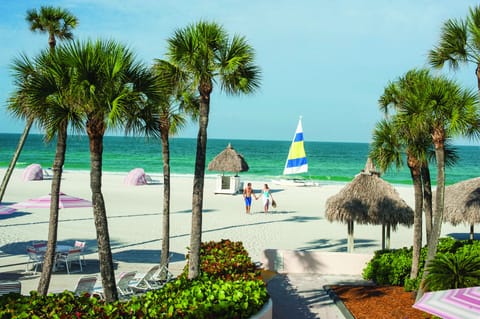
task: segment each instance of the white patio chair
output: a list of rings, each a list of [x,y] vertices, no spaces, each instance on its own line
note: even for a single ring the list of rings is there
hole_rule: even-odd
[[[21,282],[19,281],[0,281],[0,296],[6,295],[10,293],[16,293],[21,294]]]
[[[32,273],[34,276],[37,272],[38,265],[42,266],[44,261],[44,253],[37,252],[39,251],[30,245],[28,248],[27,246],[27,255],[28,259],[26,265],[25,273]],[[33,270],[29,270],[32,268],[33,266]]]
[[[56,265],[65,263],[66,269],[68,274],[70,274],[70,269],[73,261],[74,262],[78,262],[80,268],[80,272],[84,271],[83,270],[81,258],[81,249],[79,248],[72,248],[65,254],[57,254]]]
[[[81,254],[83,265],[86,266],[85,253],[86,246],[86,242],[84,241],[80,241],[76,240],[74,244],[74,248],[80,248],[81,250]]]

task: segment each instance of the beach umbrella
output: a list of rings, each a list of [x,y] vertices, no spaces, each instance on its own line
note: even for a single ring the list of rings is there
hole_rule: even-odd
[[[139,185],[143,185],[147,184],[146,177],[146,175],[143,168],[135,168],[130,171],[127,175],[124,180],[125,185],[131,185],[135,186]]]
[[[47,195],[32,199],[30,199],[10,206],[16,209],[41,208],[50,208],[51,197],[50,195]],[[88,207],[92,207],[92,202],[84,199],[67,195],[63,193],[60,193],[59,200],[59,208],[71,208]]]
[[[474,224],[480,223],[480,177],[475,178],[456,183],[445,188],[444,207],[444,221],[447,221],[454,225],[465,223],[470,225],[470,239],[474,240]]]
[[[16,211],[16,209],[12,207],[8,206],[0,205],[0,215],[7,215],[12,213]]]
[[[24,169],[22,176],[23,180],[27,181],[38,180],[43,180],[43,170],[41,165],[39,164],[31,164]]]
[[[471,287],[465,288],[443,290],[430,292],[426,292],[412,307],[439,317],[447,319],[476,319],[480,318],[480,287]]]
[[[387,226],[387,248],[389,248],[390,236],[390,230],[391,226],[395,230],[398,224],[403,224],[409,226],[413,224],[413,211],[399,195],[392,185],[380,178],[379,174],[370,165],[368,161],[365,169],[335,195],[327,199],[326,204],[325,216],[330,222],[337,221],[347,223],[348,229],[348,251],[353,252],[353,241],[354,223],[367,224],[382,225],[382,248],[385,248],[384,239],[384,227]]]
[[[208,165],[208,170],[227,172],[232,172],[236,173],[250,170],[249,169],[249,166],[241,154],[237,153],[235,149],[229,143],[227,147],[214,158]]]

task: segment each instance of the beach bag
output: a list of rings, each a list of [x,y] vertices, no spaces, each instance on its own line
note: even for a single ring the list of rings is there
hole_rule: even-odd
[[[273,208],[276,208],[277,204],[275,200],[272,199],[272,203],[271,204]]]

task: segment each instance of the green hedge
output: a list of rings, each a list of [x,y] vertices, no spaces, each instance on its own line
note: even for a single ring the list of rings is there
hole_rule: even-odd
[[[423,270],[427,254],[427,246],[421,248],[419,270],[419,274],[416,280],[411,280],[410,277],[412,258],[412,248],[405,248],[390,250],[384,250],[376,251],[373,257],[367,265],[362,274],[364,279],[371,280],[380,285],[387,285],[404,286],[406,291],[411,291],[417,289],[423,274]],[[451,264],[456,264],[450,269],[458,269],[458,267],[469,269],[472,263],[476,264],[477,258],[480,254],[480,242],[467,240],[456,240],[452,238],[441,238],[438,245],[436,260],[445,260],[444,256],[448,256]],[[429,281],[438,282],[434,276],[441,276],[434,271],[430,273]],[[444,282],[443,288],[455,283]],[[463,282],[478,282],[474,280],[470,279]],[[454,273],[449,278],[456,278]],[[468,276],[472,276],[469,272]],[[446,277],[446,274],[441,275]],[[461,280],[457,278],[456,281]]]
[[[260,271],[256,269],[241,242],[232,242],[227,239],[220,242],[202,243],[200,258],[201,264],[201,274],[196,280],[188,280],[186,270],[174,281],[168,283],[161,289],[149,292],[125,302],[106,303],[95,296],[86,295],[79,297],[68,291],[58,294],[51,294],[47,296],[41,296],[34,292],[27,296],[12,294],[0,297],[0,318],[86,318],[103,318],[107,319],[124,318],[220,318],[248,318],[260,311],[269,298],[264,282],[260,279]]]

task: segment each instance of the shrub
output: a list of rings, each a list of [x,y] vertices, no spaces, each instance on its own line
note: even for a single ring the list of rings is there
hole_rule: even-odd
[[[419,265],[419,273],[416,279],[410,279],[411,266],[412,260],[412,248],[405,248],[393,250],[384,250],[376,251],[373,257],[367,265],[362,274],[364,279],[371,280],[380,285],[403,285],[406,291],[417,290],[423,275],[424,268],[427,252],[426,246],[421,249]],[[450,263],[450,277],[455,276],[452,272],[457,273],[460,278],[448,280],[445,276],[446,274],[440,275],[439,279],[435,279],[438,275],[430,273],[432,284],[436,281],[445,281],[446,286],[451,286],[450,283],[455,282],[463,282],[471,286],[474,281],[471,278],[469,269],[474,269],[471,264],[476,264],[476,260],[470,260],[470,256],[480,256],[480,242],[467,240],[456,240],[453,238],[441,238],[438,245],[437,254],[436,259],[442,259],[444,263]],[[441,274],[443,267],[447,265],[442,265],[437,273]],[[460,267],[462,270],[457,271],[455,267]],[[454,261],[452,255],[457,256]],[[444,255],[448,257],[439,257]]]
[[[232,242],[228,240],[223,240],[218,243],[212,242],[203,244],[200,256],[201,265],[200,270],[201,275],[194,280],[188,280],[186,270],[174,281],[166,284],[162,289],[151,291],[125,302],[106,303],[95,296],[85,295],[81,297],[77,297],[71,292],[66,291],[62,293],[42,296],[33,291],[30,296],[24,296],[17,294],[11,294],[0,297],[0,318],[81,318],[85,319],[96,318],[114,319],[121,318],[217,318],[222,319],[233,318],[237,319],[248,318],[260,310],[269,298],[264,282],[259,279],[259,271],[255,268],[241,242]]]
[[[449,289],[464,288],[480,285],[480,257],[477,255],[473,255],[460,250],[454,253],[437,254],[433,260],[429,264],[427,268],[428,272],[425,283],[428,290],[432,291]]]

